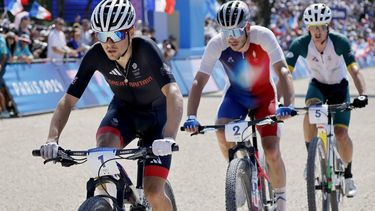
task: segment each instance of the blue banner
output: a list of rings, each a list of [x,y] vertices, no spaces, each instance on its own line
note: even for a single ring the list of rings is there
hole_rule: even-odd
[[[64,94],[67,87],[57,70],[56,72],[51,64],[7,64],[4,79],[5,83],[14,103],[18,115],[20,116],[38,113],[53,111],[58,101]]]
[[[79,66],[79,62],[71,62],[67,63],[55,63],[33,64],[8,64],[6,67],[6,72],[4,76],[5,83],[15,105],[16,111],[19,116],[48,112],[50,112],[54,110],[60,98],[65,94],[66,90],[76,74]],[[110,88],[104,78],[100,73],[96,72],[92,78],[89,84],[81,98],[77,104],[77,108],[82,108],[105,105],[109,104],[113,94]]]

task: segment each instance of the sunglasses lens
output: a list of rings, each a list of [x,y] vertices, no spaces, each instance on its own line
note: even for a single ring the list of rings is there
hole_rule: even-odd
[[[235,28],[237,29],[227,30],[222,30],[222,31],[224,38],[229,39],[231,37],[235,39],[237,39],[241,37],[241,36],[245,34],[245,32],[244,28]]]
[[[126,32],[122,31],[118,31],[114,32],[99,32],[97,33],[97,37],[100,42],[107,42],[108,38],[109,38],[114,42],[118,42],[125,39],[126,37]]]

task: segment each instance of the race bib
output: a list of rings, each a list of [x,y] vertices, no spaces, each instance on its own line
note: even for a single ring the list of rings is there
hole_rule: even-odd
[[[309,120],[311,124],[327,124],[328,122],[328,105],[320,105],[316,106],[310,106],[309,109],[308,114],[309,112]]]
[[[114,158],[115,158],[116,149],[114,148],[95,148],[88,150],[87,161],[91,172],[91,176],[93,177],[97,177],[99,168],[100,168],[100,176],[109,175],[115,175],[120,173],[117,165],[115,160],[107,161]]]
[[[242,142],[245,140],[242,140],[242,134],[247,127],[247,122],[238,122],[234,123],[230,123],[225,125],[225,133],[226,141],[229,142]]]

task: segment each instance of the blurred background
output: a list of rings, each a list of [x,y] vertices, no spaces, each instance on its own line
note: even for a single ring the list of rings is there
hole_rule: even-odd
[[[101,0],[0,0],[0,78],[3,82],[0,86],[4,103],[0,103],[0,117],[22,116],[52,111],[74,77],[82,58],[91,45],[97,42],[95,35],[90,28],[90,18],[92,11]],[[220,31],[215,20],[216,11],[225,0],[131,0],[136,10],[137,20],[135,24],[137,36],[148,36],[157,43],[166,61],[170,65],[183,94],[187,95],[207,42]],[[371,67],[375,66],[374,43],[374,21],[375,5],[374,1],[362,0],[323,1],[333,10],[333,18],[330,29],[344,34],[350,39],[357,61],[361,68]],[[244,0],[249,6],[251,13],[250,23],[267,27],[273,31],[285,52],[294,38],[306,33],[306,29],[302,21],[302,15],[305,8],[310,4],[316,2],[297,0]],[[83,108],[96,106],[107,105],[112,97],[112,93],[103,78],[98,73],[92,80],[82,99],[78,103],[77,108]],[[220,63],[217,63],[212,77],[204,91],[206,93],[222,90],[227,82]],[[55,55],[48,53],[51,42],[64,42],[69,53],[65,55]],[[293,74],[294,79],[307,78],[309,73],[303,60],[296,65],[296,70]],[[49,35],[55,30],[64,32],[66,38],[62,41],[48,39]]]

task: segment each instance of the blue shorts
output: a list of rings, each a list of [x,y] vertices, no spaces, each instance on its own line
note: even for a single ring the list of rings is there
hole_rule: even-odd
[[[238,119],[244,120],[248,113],[249,109],[254,111],[256,119],[260,119],[270,115],[274,115],[276,111],[277,104],[275,94],[273,90],[269,91],[268,95],[261,96],[263,98],[252,96],[248,93],[242,93],[235,89],[229,88],[226,92],[218,111],[217,118],[221,118]],[[261,137],[272,136],[276,136],[280,137],[280,133],[278,124],[273,124],[271,125],[257,126],[257,129]]]

